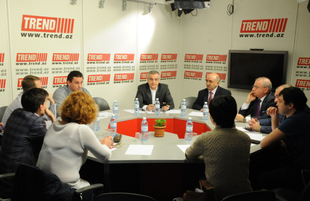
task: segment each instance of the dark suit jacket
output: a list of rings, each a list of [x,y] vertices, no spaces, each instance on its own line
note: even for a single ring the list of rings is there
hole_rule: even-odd
[[[168,85],[159,83],[156,93],[156,98],[159,98],[160,103],[160,107],[164,106],[163,102],[164,103],[165,101],[165,105],[170,105],[170,109],[172,109],[174,108],[174,104],[173,99],[171,95],[169,90]],[[139,99],[140,107],[141,108],[145,105],[153,104],[152,103],[152,97],[150,88],[147,82],[144,84],[138,86],[138,90],[136,95],[137,96],[135,97]]]
[[[194,109],[201,110],[203,108],[204,102],[208,102],[208,97],[209,91],[206,87],[205,89],[199,91],[198,96],[192,107]],[[231,95],[231,93],[230,91],[219,86],[218,87],[214,96],[215,97],[221,95]]]
[[[243,115],[244,117],[250,114],[252,118],[262,119],[265,118],[270,118],[270,116],[265,113],[262,112],[265,111],[270,107],[276,107],[276,103],[274,101],[275,98],[273,93],[271,91],[265,98],[261,106],[260,113],[259,111],[259,116],[256,116],[256,114],[258,98],[251,102],[248,109],[244,110],[239,109],[239,114]]]
[[[34,166],[36,165],[37,159],[42,146],[46,131],[47,131],[45,122],[43,118],[38,116],[31,112],[26,111],[20,108],[13,111],[10,116],[6,124],[6,125],[2,140],[2,145],[0,155],[0,172],[2,173],[15,172],[19,164],[22,163],[28,164]]]

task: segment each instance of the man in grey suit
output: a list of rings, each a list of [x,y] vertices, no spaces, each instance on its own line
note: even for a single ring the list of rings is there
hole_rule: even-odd
[[[220,78],[218,74],[216,73],[211,73],[210,75],[209,73],[206,79],[206,87],[208,88],[199,91],[198,96],[192,107],[194,109],[199,110],[203,111],[202,110],[204,103],[204,102],[208,102],[213,98],[220,95],[231,95],[231,92],[219,86],[220,80]]]
[[[159,83],[160,79],[159,72],[154,70],[153,70],[148,73],[147,81],[149,82],[142,84],[138,86],[138,90],[136,96],[136,98],[138,98],[140,104],[140,108],[144,110],[151,111],[156,108],[155,107],[155,98],[159,98],[160,103],[160,107],[161,107],[163,111],[167,111],[169,109],[173,109],[174,107],[174,102],[169,90],[168,85]]]

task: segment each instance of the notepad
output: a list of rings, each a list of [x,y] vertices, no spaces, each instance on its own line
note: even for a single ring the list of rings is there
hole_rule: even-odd
[[[152,153],[152,152],[154,145],[130,145],[127,150],[125,154],[126,155],[151,155]]]

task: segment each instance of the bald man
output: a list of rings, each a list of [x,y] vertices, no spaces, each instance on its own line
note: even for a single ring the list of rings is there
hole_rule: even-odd
[[[220,80],[219,75],[216,73],[211,73],[210,75],[209,73],[206,79],[206,87],[208,88],[199,91],[198,96],[192,107],[194,109],[203,111],[202,110],[203,107],[204,103],[205,102],[209,102],[213,97],[221,95],[231,95],[231,93],[230,91],[219,86]]]

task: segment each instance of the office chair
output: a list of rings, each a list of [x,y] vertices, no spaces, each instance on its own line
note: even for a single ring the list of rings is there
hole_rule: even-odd
[[[100,97],[95,97],[93,98],[96,103],[97,104],[98,104],[100,109],[99,110],[99,111],[108,110],[110,109],[109,105],[106,100]]]
[[[224,198],[220,201],[275,201],[279,199],[276,199],[276,194],[272,191],[250,191],[252,192],[248,192],[231,195]]]
[[[4,107],[0,107],[0,122],[2,122],[2,119],[4,115],[5,111],[7,107],[8,106],[2,106]]]
[[[112,192],[108,193],[103,193],[97,196],[94,201],[156,201],[155,199],[149,196],[138,194],[133,193],[119,192]]]
[[[197,98],[198,97],[187,97],[183,99],[187,100],[186,101],[186,108],[188,108],[192,109],[193,104]],[[181,103],[180,106],[179,108],[181,108]]]
[[[103,189],[103,184],[95,184],[76,190],[68,186],[63,184],[59,178],[54,174],[44,171],[37,167],[32,166],[25,164],[20,164],[15,173],[4,174],[0,179],[9,177],[10,175],[13,179],[13,192],[11,196],[11,201],[39,201],[43,200],[56,201],[81,201],[81,194],[94,190]]]

